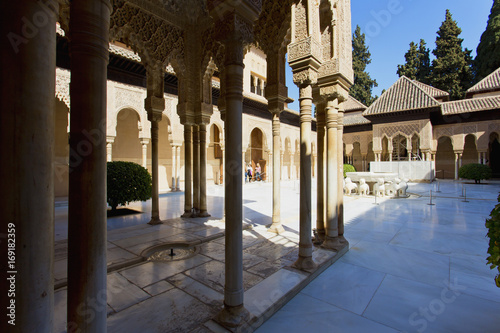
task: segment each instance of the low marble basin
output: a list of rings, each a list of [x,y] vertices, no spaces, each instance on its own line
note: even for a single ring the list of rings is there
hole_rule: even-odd
[[[346,175],[348,177],[354,182],[359,182],[360,179],[364,179],[368,183],[372,183],[377,182],[380,178],[384,179],[384,182],[390,181],[394,181],[394,180],[399,177],[397,173],[384,173],[364,172],[347,172]]]

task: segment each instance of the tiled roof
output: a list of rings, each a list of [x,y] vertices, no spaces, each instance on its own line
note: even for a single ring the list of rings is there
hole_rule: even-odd
[[[360,114],[359,113],[353,114],[346,113],[343,119],[343,125],[346,126],[352,126],[359,125],[370,124],[371,122]]]
[[[367,106],[360,102],[358,100],[351,96],[350,95],[347,101],[346,101],[344,106],[345,112],[355,111],[360,110],[366,110]]]
[[[492,97],[488,97],[476,98],[461,100],[454,101],[442,103],[442,115],[449,115],[465,113],[472,112],[492,110],[496,109],[500,109],[500,96],[494,96]]]
[[[428,94],[435,98],[449,98],[449,93],[426,84],[420,82],[415,80],[413,80],[413,84],[414,83]]]
[[[477,93],[485,91],[500,90],[500,68],[499,68],[478,83],[469,89],[468,88],[467,93]]]
[[[127,59],[135,61],[139,63],[141,62],[141,60],[140,56],[132,51],[119,46],[113,44],[109,44],[109,52]]]
[[[383,94],[367,109],[363,112],[363,116],[377,115],[405,111],[423,109],[435,107],[439,107],[440,103],[431,95],[423,89],[405,76],[403,76]]]

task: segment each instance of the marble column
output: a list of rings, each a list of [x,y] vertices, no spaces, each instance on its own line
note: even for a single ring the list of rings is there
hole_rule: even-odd
[[[312,85],[305,85],[300,88],[300,95],[299,99],[300,105],[300,211],[299,215],[300,223],[299,256],[297,260],[294,264],[294,267],[304,270],[308,270],[312,269],[316,266],[312,258],[312,246],[311,231],[312,231],[311,218],[311,137],[312,89]]]
[[[193,174],[193,211],[194,217],[198,216],[200,209],[200,149],[199,128],[196,124],[193,127],[193,158],[192,162]]]
[[[181,151],[181,147],[180,145],[176,145],[176,191],[180,191],[180,165]]]
[[[107,73],[109,38],[109,25],[111,6],[110,1],[100,0],[72,1],[70,11],[70,45],[71,73],[70,96],[71,100],[70,151],[81,152],[80,159],[70,159],[68,221],[68,246],[67,331],[72,332],[106,332],[107,308],[106,294],[107,268],[106,255],[107,251],[106,184],[106,125]],[[92,134],[93,140],[89,140],[88,133]],[[30,308],[34,310],[34,304],[29,304]]]
[[[280,153],[280,164],[282,167],[280,173],[280,180],[282,180],[284,178],[283,173],[284,169],[285,171],[283,160],[284,162],[284,153],[283,149]]]
[[[149,139],[141,139],[142,153],[142,166],[147,169],[147,149],[148,147]]]
[[[272,152],[273,160],[273,203],[272,201],[273,208],[272,219],[272,223],[268,231],[273,232],[278,234],[285,231],[281,223],[280,214],[280,169],[281,171],[280,156],[281,147],[280,138],[280,112],[275,112],[271,114],[273,118],[272,122],[273,144],[273,154]]]
[[[243,168],[242,161],[242,122],[243,100],[243,74],[244,70],[243,57],[243,42],[234,35],[226,43],[225,71],[226,91],[225,98],[226,106],[224,131],[225,145],[225,200],[225,219],[226,223],[225,242],[225,275],[224,298],[224,308],[217,316],[217,320],[224,325],[233,327],[241,325],[250,315],[244,307],[243,271],[242,204],[243,206],[242,193],[243,188],[242,175]]]
[[[109,137],[109,135],[106,139],[106,144],[107,158],[107,162],[111,162],[112,160],[112,148],[115,138],[116,137]]]
[[[455,151],[455,178],[453,179],[458,180],[458,169],[459,169],[458,165],[459,157],[459,153],[456,153]]]
[[[152,206],[151,219],[147,224],[154,225],[160,224],[162,223],[159,216],[159,184],[158,161],[158,137],[159,127],[158,123],[161,119],[161,115],[158,117],[153,115],[153,117],[148,116],[151,123],[151,138],[152,158],[151,162],[152,166],[151,171],[152,169]]]
[[[266,166],[266,182],[272,182],[273,178],[274,163],[273,153],[272,151],[268,151],[268,159],[269,163]]]
[[[207,133],[205,124],[201,124],[197,127],[199,127],[199,185],[199,210],[198,217],[210,217],[210,215],[207,211],[207,196],[206,189],[207,191],[206,180],[207,156],[207,150],[206,139]]]
[[[2,263],[0,272],[2,289],[1,294],[2,315],[0,332],[53,332],[54,308],[54,286],[53,282],[54,254],[54,131],[56,47],[56,33],[55,29],[58,10],[58,1],[4,1],[1,8],[9,10],[3,12],[1,25],[3,42],[0,52],[2,61],[1,80],[0,150],[1,154],[0,172],[2,179],[0,207],[1,232],[0,251]],[[37,19],[47,20],[41,25],[37,25],[35,34],[29,24]],[[72,159],[83,159],[82,154],[88,150],[71,152]],[[103,165],[105,168],[105,138],[102,138]],[[11,310],[6,308],[14,301],[14,318],[10,317]],[[8,295],[12,282],[15,283],[15,295]],[[7,257],[15,255],[14,262]],[[15,326],[7,323],[13,319]],[[6,280],[14,275],[14,281]]]
[[[322,103],[317,105],[316,109],[317,129],[317,179],[317,209],[316,232],[315,244],[320,244],[324,241],[325,233],[325,179],[326,181],[325,172],[325,109],[325,105]]]
[[[342,245],[339,239],[338,220],[338,177],[337,166],[338,160],[337,155],[338,151],[337,142],[337,130],[338,108],[338,99],[333,100],[328,100],[326,108],[326,146],[327,144],[326,153],[326,204],[325,239],[322,245],[322,247],[335,250],[339,250],[342,246]]]
[[[177,147],[172,144],[172,158],[171,177],[172,175],[171,191],[176,191],[177,186],[176,183],[177,178],[176,175],[177,171],[176,170],[177,165],[176,154]]]
[[[338,233],[340,242],[343,243],[347,242],[344,236],[344,206],[343,197],[344,195],[343,186],[343,124],[344,114],[343,103],[339,104],[339,109],[337,121],[337,187],[338,191],[337,195],[338,199],[338,205],[337,209],[338,213]]]
[[[192,162],[191,149],[192,151],[192,126],[185,124],[184,129],[185,157],[184,158],[185,164],[184,168],[185,176],[185,202],[184,209],[185,211],[182,217],[191,217],[192,215]]]

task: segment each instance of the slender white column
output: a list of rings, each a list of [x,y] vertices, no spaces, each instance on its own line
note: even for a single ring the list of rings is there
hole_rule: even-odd
[[[111,162],[112,160],[112,146],[114,142],[115,138],[116,137],[107,137],[106,142],[107,158],[107,162]]]
[[[344,113],[343,106],[344,105],[340,104],[337,121],[337,179],[338,201],[337,205],[338,215],[338,229],[339,239],[341,243],[347,242],[344,236],[344,207],[343,196],[344,194],[343,187],[343,125]]]
[[[281,151],[280,158],[280,165],[282,166],[280,174],[280,180],[282,180],[284,178],[283,173],[285,169],[283,166],[285,164],[283,163],[284,157],[284,151]]]
[[[199,129],[197,125],[193,125],[193,166],[192,164],[193,169],[193,210],[196,217],[198,213],[200,206],[200,164],[200,150],[199,133]]]
[[[280,216],[280,171],[281,167],[280,162],[280,149],[281,151],[280,142],[280,112],[275,112],[271,115],[273,115],[272,127],[273,139],[273,154],[272,152],[273,160],[273,203],[272,201],[273,208],[272,223],[268,231],[276,233],[281,233],[285,231],[281,223]]]
[[[180,191],[180,162],[181,148],[178,144],[176,147],[176,176],[175,174],[176,180],[176,191]]]
[[[1,186],[0,215],[1,233],[0,247],[1,265],[1,311],[0,332],[53,332],[54,308],[54,286],[53,282],[54,254],[54,131],[56,47],[56,33],[55,29],[58,10],[58,1],[3,1],[2,6],[2,46],[0,50],[2,62],[0,93],[0,154],[2,160],[0,164]],[[105,168],[105,137],[101,137],[103,150],[103,165]],[[84,158],[76,151],[70,153],[71,159]],[[80,152],[92,145],[87,140]],[[9,289],[15,289],[15,295],[10,294]],[[36,23],[45,20],[40,26]]]
[[[311,234],[312,230],[311,219],[311,146],[310,136],[311,136],[312,89],[311,85],[300,87],[300,95],[299,99],[300,103],[300,215],[299,213],[300,223],[299,256],[297,260],[294,264],[294,267],[305,270],[309,270],[314,268],[315,264],[312,258],[312,243]]]
[[[226,42],[225,74],[226,88],[225,138],[225,155],[226,159],[225,170],[225,213],[226,217],[225,250],[225,275],[224,298],[224,309],[217,315],[217,320],[226,325],[238,326],[249,316],[248,311],[244,308],[243,269],[242,216],[242,191],[243,187],[242,174],[243,169],[242,160],[242,122],[243,100],[243,46],[242,41],[235,38]]]
[[[142,151],[142,166],[147,169],[147,151],[149,140],[150,139],[141,139]]]
[[[68,252],[67,331],[72,332],[106,332],[107,308],[106,294],[107,264],[106,255],[107,251],[106,240],[107,236],[106,199],[106,121],[107,73],[109,38],[109,25],[111,6],[110,1],[100,0],[72,1],[70,11],[70,39],[71,79],[70,95],[71,99],[70,151],[85,152],[79,159],[70,159],[68,222]],[[89,145],[90,150],[81,150],[85,143]],[[95,140],[90,140],[86,133],[92,133]]]
[[[338,99],[327,101],[326,114],[326,126],[327,144],[326,173],[327,177],[326,184],[326,217],[325,240],[322,245],[322,247],[330,249],[338,250],[343,246],[339,240],[338,219],[338,174],[337,167],[338,159],[337,155],[338,151],[337,144],[337,130],[338,108]]]
[[[176,185],[176,168],[177,164],[176,159],[176,146],[172,145],[172,158],[171,177],[172,175],[171,191],[175,191],[177,186]]]
[[[151,124],[151,136],[152,158],[151,162],[152,166],[152,216],[150,222],[147,223],[153,225],[162,223],[159,216],[159,184],[158,161],[158,136],[159,128],[158,123],[159,121],[157,117],[152,117],[154,118],[150,118]]]
[[[184,157],[185,164],[184,168],[185,172],[185,202],[184,209],[185,211],[182,217],[192,217],[192,169],[192,163],[191,165],[192,159],[191,153],[192,147],[192,126],[185,124],[184,127],[185,159]]]
[[[317,210],[316,233],[317,238],[315,240],[315,244],[320,244],[324,241],[325,233],[325,182],[326,178],[325,159],[325,115],[324,104],[318,104],[316,108],[317,112],[316,116],[317,120],[317,192]]]
[[[459,166],[458,168],[459,154],[457,153],[455,153],[455,180],[458,180],[458,172]]]
[[[481,157],[482,153],[480,152],[478,152],[478,164],[481,164]]]
[[[199,158],[200,156],[199,165],[200,166],[199,173],[199,208],[200,210],[198,216],[203,217],[209,217],[210,215],[207,211],[206,183],[206,175],[207,155],[206,134],[207,136],[206,128],[206,124],[201,124],[197,127],[199,127]]]

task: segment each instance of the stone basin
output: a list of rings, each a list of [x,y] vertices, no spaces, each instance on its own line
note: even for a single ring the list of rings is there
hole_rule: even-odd
[[[360,179],[365,179],[366,183],[373,183],[377,182],[379,178],[380,178],[384,179],[384,182],[393,181],[397,178],[398,178],[398,174],[396,173],[384,173],[364,172],[347,172],[346,175],[348,177],[354,182],[359,182]]]

